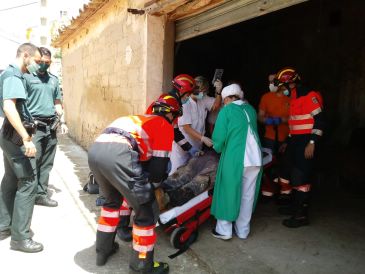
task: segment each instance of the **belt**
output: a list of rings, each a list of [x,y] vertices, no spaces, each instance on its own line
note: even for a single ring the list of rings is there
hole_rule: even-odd
[[[51,117],[33,117],[34,119],[42,122],[48,125],[52,124],[54,121],[56,117],[57,116],[53,116]]]
[[[113,127],[109,127],[104,130],[103,133],[108,134],[117,134],[126,138],[130,143],[134,151],[139,152],[138,145],[138,144],[134,137],[128,132],[122,129],[117,128]]]

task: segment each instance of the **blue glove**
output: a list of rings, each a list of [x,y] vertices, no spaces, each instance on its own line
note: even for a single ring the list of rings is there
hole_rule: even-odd
[[[265,125],[273,125],[274,123],[274,121],[272,117],[267,117],[267,119],[266,117],[264,121]]]
[[[277,125],[281,124],[282,120],[281,117],[272,117],[273,123],[273,125]]]
[[[194,157],[198,156],[200,151],[194,147],[192,146],[190,150],[187,152],[192,156],[190,157]]]
[[[172,166],[171,160],[169,160],[167,165],[166,172],[168,174],[171,172]]]

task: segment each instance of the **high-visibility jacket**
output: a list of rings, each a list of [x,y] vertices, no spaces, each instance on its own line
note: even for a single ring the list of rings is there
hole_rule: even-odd
[[[119,118],[110,124],[107,128],[116,128],[127,132],[137,141],[140,157],[140,161],[147,161],[151,159],[151,157],[169,158],[171,153],[174,134],[173,126],[163,117],[155,115],[139,115],[131,116],[133,115]]]
[[[176,118],[173,123],[174,129],[174,141],[185,151],[189,151],[192,147],[192,146],[185,137],[181,131],[178,125],[178,118]],[[147,109],[145,113],[146,114],[153,114],[153,107],[152,109],[153,103],[151,103]],[[168,95],[170,95],[174,97],[174,98],[178,98],[171,92],[168,94],[161,94],[158,99],[160,99]]]
[[[297,90],[293,88],[290,104],[289,115],[289,119],[288,123],[289,125],[290,135],[309,134],[322,135],[322,129],[314,127],[315,121],[315,116],[322,112],[322,107],[323,103],[322,98],[319,92],[313,91],[308,91],[305,95],[299,96],[297,94]]]

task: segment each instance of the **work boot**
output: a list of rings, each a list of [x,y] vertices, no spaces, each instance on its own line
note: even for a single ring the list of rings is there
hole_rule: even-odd
[[[293,203],[293,207],[294,213],[291,218],[283,220],[282,224],[287,227],[290,228],[297,228],[303,226],[309,225],[308,212],[308,203],[309,193],[307,192],[296,191],[294,197]]]
[[[5,229],[7,230],[0,231],[0,240],[4,240],[10,236],[11,236],[11,230],[9,229]]]
[[[117,228],[117,235],[121,241],[128,242],[132,241],[132,227],[129,226],[130,219],[130,215],[125,215],[127,216],[121,216]]]
[[[11,240],[10,244],[11,248],[11,249],[24,252],[30,253],[34,253],[39,252],[43,250],[43,245],[40,243],[33,241],[30,237],[30,239],[21,240],[19,241]]]
[[[58,206],[58,202],[49,198],[46,196],[39,196],[41,197],[37,197],[35,201],[35,205],[39,205],[49,207],[56,207]]]
[[[291,194],[279,194],[276,201],[277,205],[281,206],[285,206],[291,204],[292,197]]]
[[[101,266],[105,265],[109,257],[115,253],[119,248],[119,244],[115,242],[114,241],[112,250],[107,253],[99,252],[97,252],[96,263],[97,266]]]
[[[157,274],[165,274],[169,272],[169,265],[166,263],[153,261],[154,254],[154,250],[151,251],[146,253],[146,258],[143,259],[139,258],[139,252],[132,250],[132,252],[130,262],[130,271],[129,273],[133,274],[137,273],[150,274],[150,273]]]
[[[97,252],[96,261],[96,265],[99,266],[105,265],[105,264],[110,256],[114,254],[119,248],[119,245],[115,241],[116,232],[103,232],[98,230],[96,236],[96,254]]]

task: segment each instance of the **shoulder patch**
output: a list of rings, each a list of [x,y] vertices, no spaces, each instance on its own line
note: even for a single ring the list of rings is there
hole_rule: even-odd
[[[312,102],[315,104],[319,104],[319,103],[316,97],[312,97]]]

